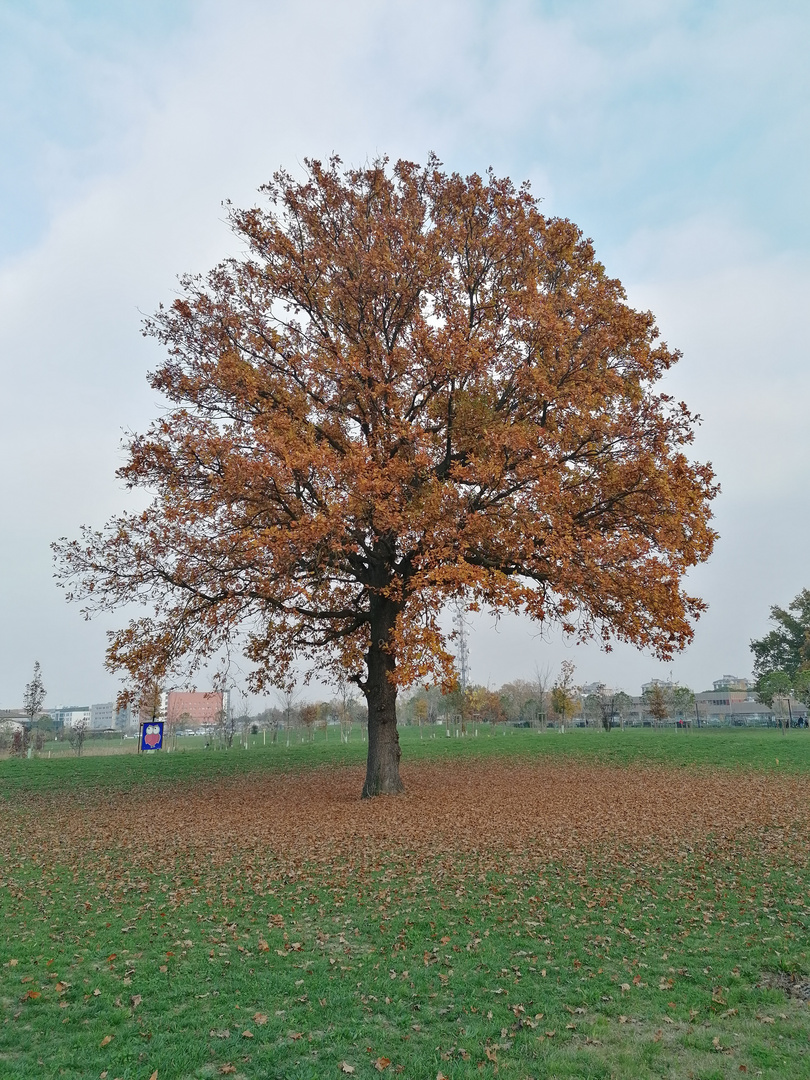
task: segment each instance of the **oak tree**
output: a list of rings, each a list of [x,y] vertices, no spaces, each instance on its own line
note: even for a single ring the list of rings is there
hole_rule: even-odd
[[[430,678],[454,682],[453,655],[439,616],[450,600],[559,622],[577,638],[625,639],[667,658],[689,641],[702,602],[682,589],[684,571],[707,558],[713,546],[709,504],[716,491],[711,468],[686,457],[697,418],[656,386],[678,355],[659,342],[653,315],[630,308],[620,281],[609,277],[578,228],[568,220],[545,217],[528,188],[497,177],[446,173],[434,157],[425,166],[382,159],[355,169],[308,160],[302,182],[282,171],[263,189],[264,205],[228,213],[242,252],[205,276],[182,278],[182,295],[145,324],[168,353],[149,381],[168,400],[167,410],[145,434],[132,437],[120,477],[153,496],[146,511],[116,517],[106,528],[58,545],[61,582],[91,613],[142,600],[150,611],[112,636],[106,663],[135,682],[183,677],[236,643],[253,663],[253,689],[285,684],[294,663],[336,680],[348,676],[364,694],[368,709],[368,763],[363,795],[401,791],[395,703],[398,687]]]

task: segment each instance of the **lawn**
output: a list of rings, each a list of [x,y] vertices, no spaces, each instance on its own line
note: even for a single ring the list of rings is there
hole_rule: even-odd
[[[808,974],[810,733],[767,731],[559,733],[509,732],[456,740],[406,730],[402,736],[404,796],[360,802],[364,745],[358,740],[214,752],[192,749],[171,754],[0,762],[0,913],[0,1077],[206,1078],[446,1077],[589,1078],[810,1077]]]

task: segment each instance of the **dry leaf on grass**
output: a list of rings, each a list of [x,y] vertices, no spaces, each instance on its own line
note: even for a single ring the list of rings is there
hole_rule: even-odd
[[[344,1061],[341,1062],[339,1067],[341,1072],[348,1074],[354,1074],[356,1068]]]
[[[150,808],[161,820],[172,820],[172,829],[156,844],[153,836],[132,845],[131,821],[140,808],[141,792],[121,792],[112,809],[106,796],[89,794],[83,799],[82,812],[59,824],[59,860],[72,850],[82,860],[101,834],[111,843],[125,835],[134,862],[148,861],[153,873],[174,869],[177,855],[201,843],[211,850],[212,836],[222,836],[222,854],[233,855],[233,841],[249,816],[252,837],[282,858],[320,859],[367,857],[406,844],[413,857],[438,850],[466,852],[471,847],[504,851],[504,823],[508,822],[508,849],[530,848],[539,857],[566,856],[572,835],[582,856],[591,844],[605,857],[612,848],[620,859],[642,846],[648,859],[650,838],[657,838],[656,850],[662,860],[681,850],[685,839],[699,843],[716,830],[715,807],[723,806],[723,844],[734,842],[737,835],[750,836],[752,825],[791,819],[807,797],[806,777],[720,770],[709,773],[650,765],[623,767],[588,763],[527,760],[495,762],[413,762],[409,767],[407,802],[376,806],[358,831],[356,796],[362,782],[362,769],[330,769],[326,785],[323,770],[286,776],[249,774],[158,789],[150,794]],[[59,813],[61,792],[40,795],[41,812],[25,824],[27,842],[49,852],[54,844],[49,804]],[[538,838],[535,809],[539,792],[543,798],[544,834]],[[438,819],[431,811],[438,790],[447,813]],[[478,809],[474,816],[451,812],[472,805]],[[302,949],[301,941],[290,944],[288,952]],[[604,823],[600,830],[592,830],[594,819]],[[617,803],[627,811],[615,815]]]
[[[102,1040],[100,1044],[102,1048],[110,1044],[113,1040],[114,1036],[110,1035],[106,1035]]]

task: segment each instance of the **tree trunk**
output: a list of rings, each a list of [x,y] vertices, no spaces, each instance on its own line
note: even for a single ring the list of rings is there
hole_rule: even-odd
[[[396,706],[397,689],[393,677],[396,664],[389,646],[397,615],[397,607],[383,598],[373,598],[371,614],[371,642],[366,656],[367,678],[362,688],[368,704],[368,747],[366,776],[362,791],[363,798],[384,794],[397,794],[404,789],[398,772],[401,754],[397,729]]]

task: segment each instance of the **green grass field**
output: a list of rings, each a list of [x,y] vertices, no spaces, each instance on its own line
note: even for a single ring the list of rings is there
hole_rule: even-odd
[[[404,797],[360,802],[364,745],[359,739],[222,751],[190,749],[164,754],[0,761],[0,911],[0,1075],[139,1080],[231,1076],[248,1078],[403,1077],[628,1078],[810,1077],[810,1010],[800,995],[808,973],[810,733],[767,731],[497,733],[457,740],[402,732]]]

